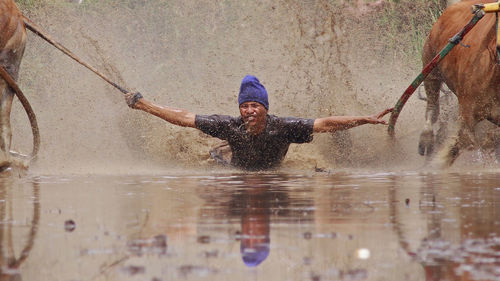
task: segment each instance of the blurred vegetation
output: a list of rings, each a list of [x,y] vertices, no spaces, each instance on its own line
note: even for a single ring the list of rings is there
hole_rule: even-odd
[[[389,49],[397,55],[413,61],[420,61],[421,53],[425,39],[433,24],[438,18],[446,7],[446,0],[389,0],[380,12],[372,16],[377,25],[376,31]]]
[[[432,25],[440,15],[447,5],[446,0],[385,0],[385,4],[378,10],[363,17],[362,22],[372,29],[374,43],[382,47],[385,54],[402,59],[407,60],[411,63],[419,62],[424,41]],[[156,5],[164,7],[168,6],[169,0],[15,0],[22,11],[36,12],[37,9],[49,6],[71,6],[78,9],[99,11],[103,9],[116,7],[118,6],[133,9],[147,3],[148,6]],[[356,5],[357,0],[346,0],[343,5]],[[335,6],[341,4],[340,0],[329,0],[330,5]],[[376,0],[365,0],[366,3],[372,3]]]
[[[37,2],[40,2],[36,0],[16,0],[15,2],[21,9],[34,7]]]
[[[61,6],[78,4],[79,8],[83,9],[94,8],[111,7],[120,6],[125,7],[134,8],[139,5],[143,5],[146,3],[149,5],[153,4],[158,5],[167,5],[168,0],[15,0],[15,1],[21,10],[31,9],[35,9],[40,7],[52,5],[56,5]]]

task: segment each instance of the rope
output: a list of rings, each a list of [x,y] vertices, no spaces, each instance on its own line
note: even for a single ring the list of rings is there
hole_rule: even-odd
[[[64,46],[53,39],[38,26],[27,17],[23,16],[25,26],[30,30],[64,53],[73,59],[80,64],[84,66],[93,72],[107,82],[120,91],[124,94],[128,93],[129,91],[111,80],[102,73],[90,65],[79,58]]]

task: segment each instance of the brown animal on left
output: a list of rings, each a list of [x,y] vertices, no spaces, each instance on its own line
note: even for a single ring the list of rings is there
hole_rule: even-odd
[[[28,29],[68,56],[94,73],[124,94],[129,93],[130,91],[114,82],[98,70],[81,59],[61,44],[56,41],[33,22],[21,14],[13,0],[0,0],[0,113],[0,172],[12,166],[26,169],[30,161],[36,157],[40,146],[40,137],[35,114],[28,101],[16,83],[18,76],[19,68],[26,44],[26,27]],[[10,123],[10,118],[12,103],[15,94],[27,113],[31,126],[33,137],[33,149],[30,155],[23,155],[11,150],[12,129]]]
[[[35,115],[29,103],[16,83],[18,77],[19,69],[26,43],[26,31],[24,23],[24,18],[13,0],[0,0],[0,172],[13,165],[20,168],[27,168],[29,161],[35,157],[38,151],[40,142],[38,128]],[[28,115],[33,133],[33,151],[28,157],[12,151],[11,150],[12,131],[10,121],[11,110],[14,94],[18,97]]]
[[[13,0],[0,0],[0,65],[14,81],[18,78],[19,68],[26,44],[26,32],[23,21],[23,17],[15,4]],[[10,124],[10,117],[13,98],[15,93],[13,88],[9,86],[7,79],[0,79],[0,171],[8,167],[12,164],[12,158],[10,155],[12,132]]]

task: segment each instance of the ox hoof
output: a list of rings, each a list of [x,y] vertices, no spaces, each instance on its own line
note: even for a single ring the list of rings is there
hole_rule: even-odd
[[[10,153],[0,152],[0,174],[5,175],[11,173],[14,169],[18,173],[22,174],[28,169],[30,161],[29,157],[16,152],[11,151]]]
[[[424,156],[425,155],[429,156],[430,155],[433,153],[434,148],[433,144],[429,144],[425,145],[426,144],[419,143],[418,151],[420,155]]]
[[[0,173],[4,173],[5,172],[10,168],[12,164],[11,159],[8,154],[2,151],[0,151]]]
[[[8,171],[11,167],[11,163],[12,162],[4,160],[6,161],[1,161],[0,164],[0,173],[3,173]]]

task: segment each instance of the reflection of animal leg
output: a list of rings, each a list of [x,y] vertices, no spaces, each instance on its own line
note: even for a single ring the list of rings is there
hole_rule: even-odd
[[[11,268],[18,269],[23,262],[27,259],[30,252],[34,245],[35,238],[37,234],[39,226],[41,205],[40,207],[40,188],[38,183],[33,183],[33,217],[31,221],[30,231],[27,239],[26,244],[19,255],[19,258],[15,259],[10,265]]]
[[[432,73],[429,77],[424,83],[426,94],[427,95],[426,120],[423,131],[421,132],[420,137],[418,149],[420,155],[431,155],[434,149],[434,144],[435,140],[434,137],[433,126],[436,122],[438,118],[439,114],[439,97],[442,81],[436,74]]]
[[[4,266],[8,263],[7,259],[4,254],[5,250],[3,240],[4,242],[4,224],[0,224],[0,265]],[[0,204],[0,220],[5,221],[7,221],[6,214],[6,212],[7,204],[3,203],[4,204]],[[6,201],[6,195],[7,193],[5,183],[1,182],[3,183],[0,183],[0,199]]]
[[[14,221],[15,221],[13,205],[15,201],[12,199],[11,194],[8,190],[12,190],[13,186],[11,181],[2,181],[0,184],[0,199],[4,201],[0,208],[0,219],[7,223],[0,225],[0,280],[22,280],[19,269],[22,263],[27,259],[30,252],[34,245],[35,238],[39,227],[40,211],[40,191],[38,183],[33,183],[33,217],[31,221],[30,231],[26,244],[20,253],[18,258],[15,257],[15,250],[20,248],[15,246],[13,243],[19,239],[15,239],[12,230]]]

